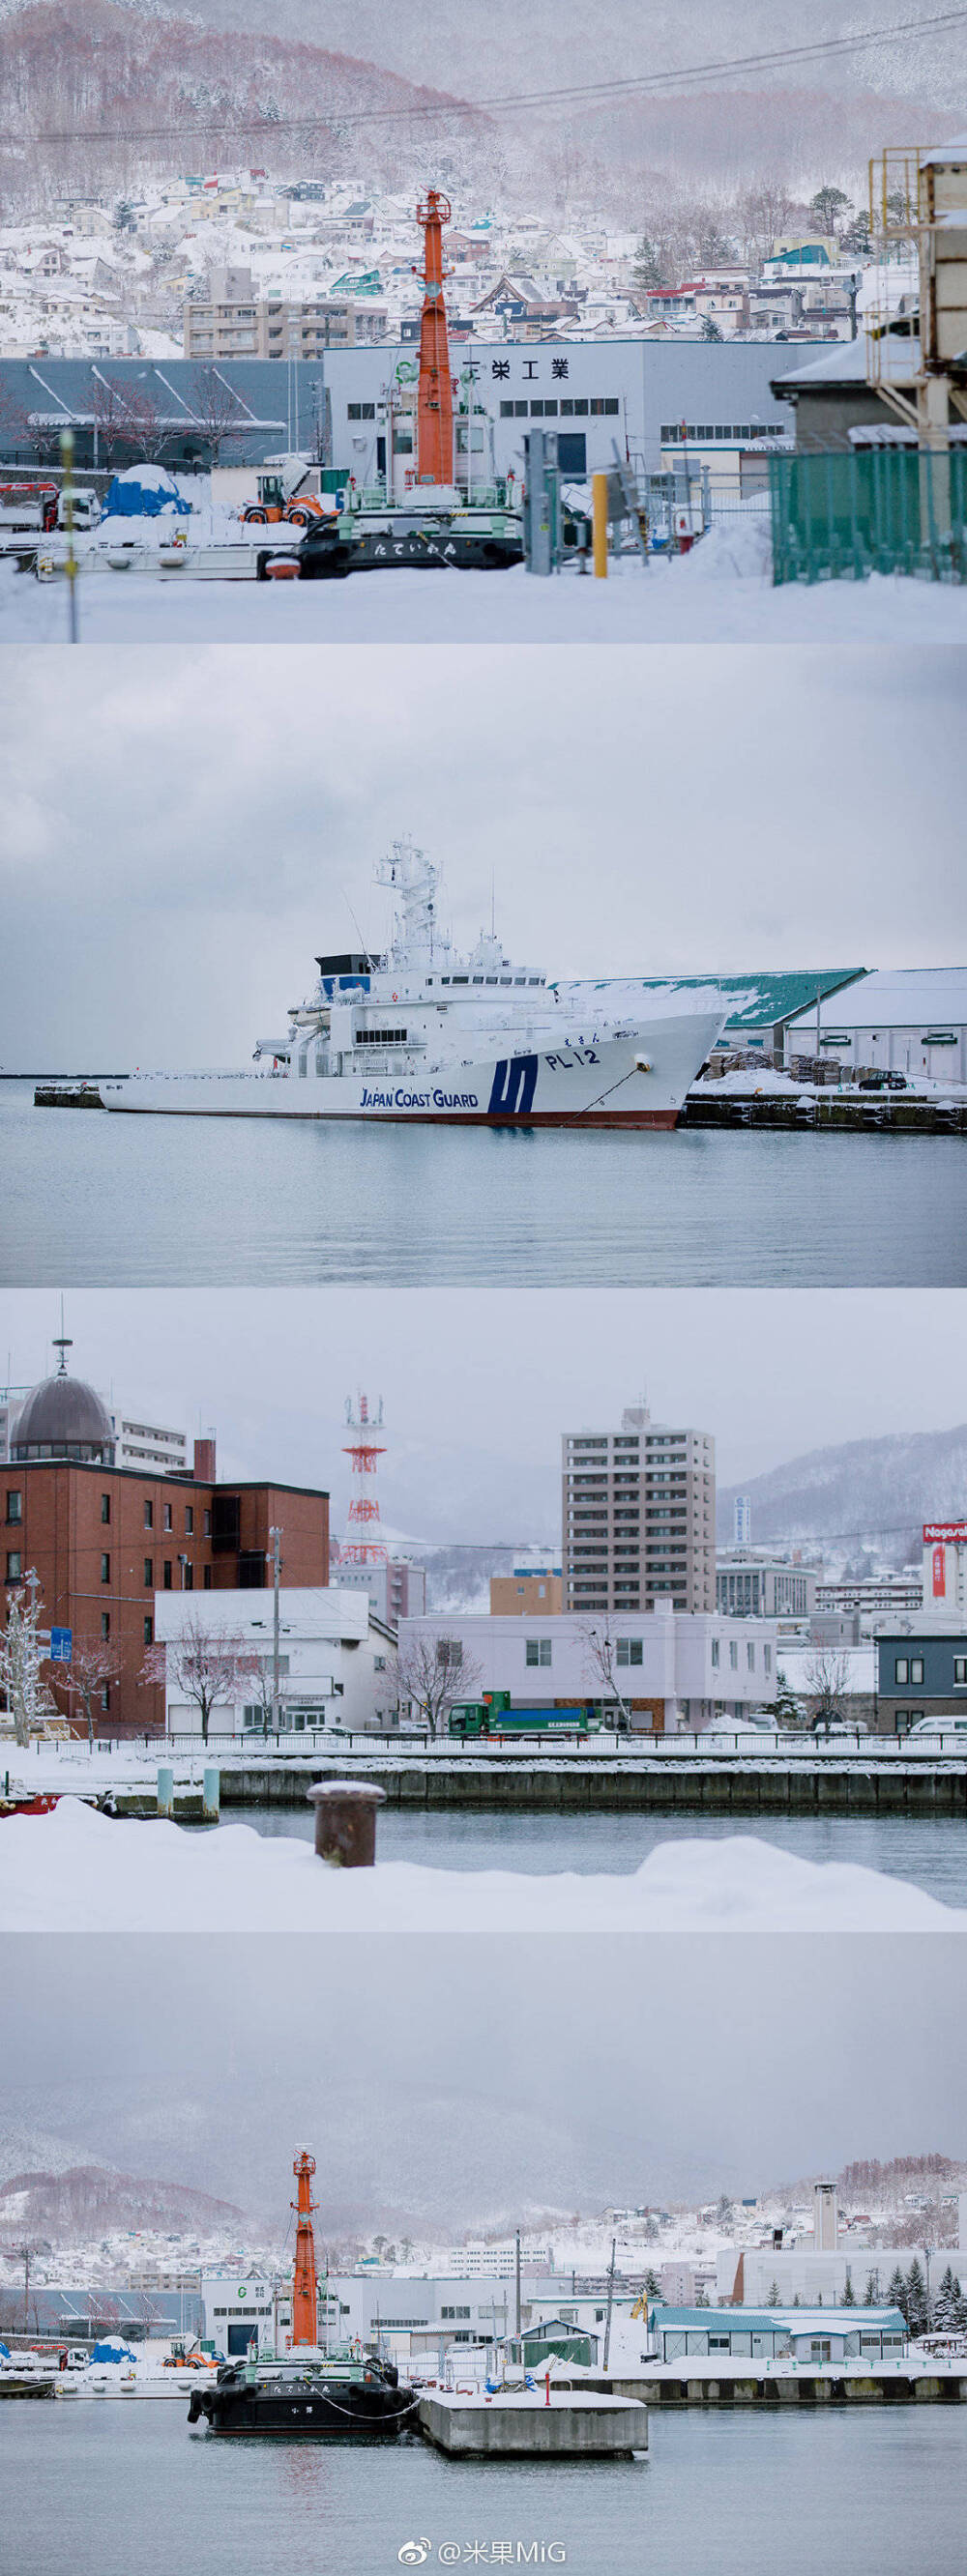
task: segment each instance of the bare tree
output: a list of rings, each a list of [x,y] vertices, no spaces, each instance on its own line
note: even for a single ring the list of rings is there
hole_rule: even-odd
[[[230,384],[214,366],[197,371],[188,389],[188,404],[207,444],[211,467],[218,467],[223,446],[238,442],[250,427],[250,419]]]
[[[628,1731],[630,1727],[630,1709],[618,1681],[617,1642],[606,1617],[601,1623],[588,1623],[582,1630],[586,1661],[594,1678],[602,1684],[607,1697],[617,1702],[619,1731]]]
[[[131,387],[127,397],[127,424],[125,432],[137,456],[145,462],[159,463],[176,436],[176,424],[164,419],[152,395],[145,391]]]
[[[93,378],[91,409],[96,461],[111,469],[115,452],[122,444],[132,444],[133,434],[130,389],[126,383],[105,377],[95,370]]]
[[[107,1642],[78,1640],[73,1646],[69,1664],[50,1667],[57,1687],[62,1687],[71,1699],[77,1700],[86,1720],[89,1750],[93,1754],[94,1740],[94,1702],[103,1703],[103,1694],[111,1683],[120,1679],[121,1665],[119,1656]]]
[[[462,1642],[442,1635],[421,1635],[407,1643],[399,1655],[397,1670],[398,1697],[418,1710],[431,1735],[436,1736],[456,1705],[477,1696],[482,1680],[481,1668]]]
[[[219,1705],[235,1708],[244,1692],[257,1680],[258,1659],[237,1632],[222,1628],[209,1628],[195,1615],[176,1638],[150,1649],[139,1676],[143,1683],[154,1686],[172,1684],[199,1710],[203,1743],[207,1744],[212,1711]]]
[[[812,1724],[814,1731],[828,1730],[834,1720],[840,1720],[846,1715],[845,1702],[850,1680],[850,1665],[848,1657],[829,1648],[817,1648],[807,1662],[804,1675],[807,1693],[814,1702]]]
[[[37,1635],[41,1595],[34,1575],[27,1583],[17,1586],[8,1597],[6,1625],[0,1632],[0,1688],[13,1721],[16,1744],[26,1748],[45,1718],[59,1714],[51,1693],[39,1677],[42,1654]]]

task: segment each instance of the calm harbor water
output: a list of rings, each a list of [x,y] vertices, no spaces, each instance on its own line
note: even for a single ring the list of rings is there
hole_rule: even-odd
[[[638,1135],[413,1128],[115,1116],[33,1109],[31,1084],[2,1081],[0,1085],[0,1283],[9,1285],[284,1284],[343,1281],[377,1284],[839,1285],[958,1286],[967,1283],[967,1150],[959,1138],[694,1132]]]
[[[879,1871],[925,1888],[937,1901],[967,1907],[967,1827],[959,1818],[846,1818],[749,1819],[685,1815],[542,1815],[456,1811],[430,1812],[387,1807],[378,1819],[378,1857],[385,1861],[405,1861],[450,1870],[497,1869],[539,1873],[621,1873],[635,1870],[658,1843],[685,1838],[714,1841],[749,1833],[813,1863],[847,1862]],[[222,1825],[245,1822],[263,1834],[313,1836],[313,1811],[232,1806],[223,1810]]]
[[[918,2407],[762,2418],[651,2414],[649,2459],[634,2463],[447,2463],[416,2441],[388,2452],[238,2440],[226,2444],[189,2431],[181,2403],[78,2400],[73,2403],[6,2402],[0,2409],[0,2460],[4,2489],[4,2563],[14,2576],[164,2576],[186,2568],[214,2576],[393,2576],[407,2540],[429,2541],[425,2566],[526,2564],[516,2545],[559,2543],[575,2576],[773,2576],[810,2576],[842,2566],[853,2576],[908,2576],[908,2570],[964,2576],[963,2499],[967,2460],[967,2409]]]

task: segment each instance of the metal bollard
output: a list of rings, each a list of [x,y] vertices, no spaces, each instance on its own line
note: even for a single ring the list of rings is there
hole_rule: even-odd
[[[338,1867],[371,1867],[375,1863],[376,1810],[386,1799],[386,1793],[379,1786],[359,1782],[334,1782],[312,1786],[306,1794],[315,1809],[315,1854]]]
[[[218,1822],[220,1813],[220,1769],[206,1766],[203,1772],[202,1818],[206,1822]]]
[[[174,1778],[173,1767],[167,1765],[157,1767],[157,1816],[172,1820],[174,1812]]]

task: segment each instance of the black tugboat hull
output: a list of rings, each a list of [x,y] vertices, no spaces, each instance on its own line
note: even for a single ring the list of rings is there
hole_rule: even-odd
[[[320,2440],[330,2438],[383,2442],[396,2440],[416,2419],[417,2400],[408,2389],[345,2385],[336,2388],[299,2391],[261,2387],[233,2389],[205,2388],[192,2391],[188,2416],[189,2424],[205,2419],[214,2435]]]

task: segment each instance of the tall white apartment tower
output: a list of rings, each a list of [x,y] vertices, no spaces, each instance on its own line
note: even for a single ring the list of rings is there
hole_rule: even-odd
[[[715,1513],[715,1453],[713,1436],[700,1430],[674,1428],[653,1422],[644,1402],[624,1409],[619,1430],[566,1432],[562,1442],[562,1577],[564,1610],[630,1612],[652,1610],[658,1598],[670,1598],[676,1610],[714,1614],[716,1603]]]

